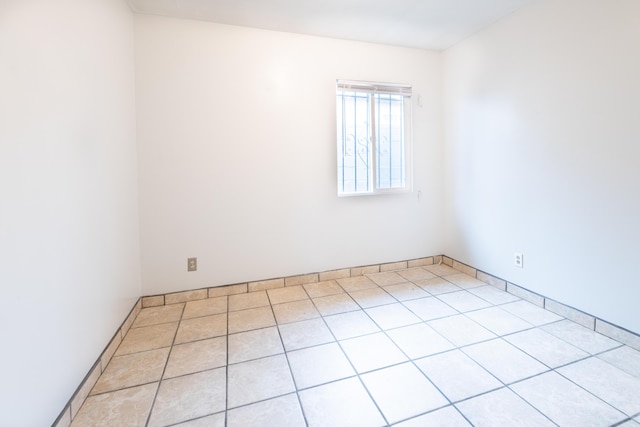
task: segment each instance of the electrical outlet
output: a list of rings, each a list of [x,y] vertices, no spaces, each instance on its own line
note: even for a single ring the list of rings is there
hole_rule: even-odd
[[[514,252],[514,262],[515,266],[519,268],[523,268],[523,254],[521,253],[516,252],[515,254]]]
[[[191,258],[188,258],[187,261],[187,271],[189,272],[193,271],[197,271],[197,258],[195,257]]]

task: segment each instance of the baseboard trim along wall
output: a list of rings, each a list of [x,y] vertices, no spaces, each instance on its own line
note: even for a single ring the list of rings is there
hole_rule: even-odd
[[[65,427],[69,426],[100,376],[105,369],[139,313],[144,308],[180,303],[255,291],[301,285],[374,273],[418,267],[442,263],[481,281],[575,322],[579,324],[640,351],[640,335],[599,318],[531,291],[525,288],[460,262],[445,255],[437,255],[422,258],[379,264],[346,268],[286,277],[274,278],[251,282],[225,285],[180,292],[140,297],[70,399],[59,416],[53,424],[53,427]]]

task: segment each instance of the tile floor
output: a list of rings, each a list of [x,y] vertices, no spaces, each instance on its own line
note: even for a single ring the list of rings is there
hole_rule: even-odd
[[[143,309],[71,425],[76,426],[385,426],[613,426],[640,427],[640,352],[443,265],[421,267]]]

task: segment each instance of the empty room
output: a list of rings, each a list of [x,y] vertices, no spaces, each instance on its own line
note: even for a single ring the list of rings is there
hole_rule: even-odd
[[[0,2],[0,322],[3,342],[0,354],[0,425],[5,426],[640,426],[640,281],[635,270],[640,248],[640,0],[4,0]]]

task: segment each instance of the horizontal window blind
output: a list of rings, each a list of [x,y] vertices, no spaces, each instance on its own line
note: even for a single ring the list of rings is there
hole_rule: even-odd
[[[369,82],[338,80],[337,83],[337,89],[344,91],[353,91],[382,94],[399,95],[406,97],[411,97],[412,93],[412,85],[407,85],[389,84]]]

